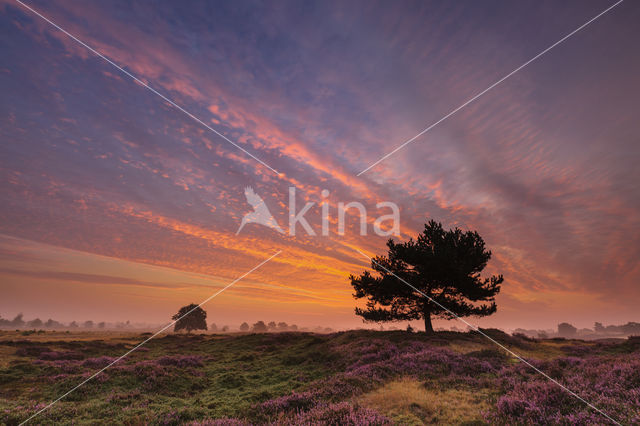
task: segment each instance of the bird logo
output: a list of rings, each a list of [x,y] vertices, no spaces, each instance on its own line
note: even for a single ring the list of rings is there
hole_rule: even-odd
[[[284,234],[284,232],[270,212],[263,199],[255,193],[252,187],[246,187],[244,193],[248,203],[253,207],[253,211],[245,214],[239,227],[236,233],[237,236],[245,225],[251,223],[256,223],[273,229],[280,233]]]

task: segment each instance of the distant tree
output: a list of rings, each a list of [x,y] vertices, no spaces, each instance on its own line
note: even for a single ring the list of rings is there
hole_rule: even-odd
[[[414,328],[410,325],[412,324],[408,324],[406,330],[408,332],[412,333],[414,332]]]
[[[25,321],[23,319],[23,315],[24,314],[20,313],[11,321],[11,326],[16,327],[22,327],[25,325]]]
[[[297,331],[298,330],[298,326],[294,324],[293,324],[289,326],[289,330],[293,331]]]
[[[131,328],[130,320],[125,321],[127,322],[118,322],[115,324],[115,328],[118,329],[124,329]]]
[[[245,332],[249,331],[250,327],[246,322],[243,322],[240,327],[240,331]]]
[[[623,333],[628,334],[633,334],[638,335],[640,332],[640,323],[632,322],[628,322],[628,323],[623,325],[620,327]]]
[[[475,316],[487,316],[497,311],[495,297],[499,292],[503,278],[501,274],[481,279],[480,274],[491,258],[491,251],[485,249],[485,242],[476,231],[464,232],[457,228],[445,231],[441,224],[432,220],[426,224],[424,230],[415,240],[399,243],[388,240],[388,256],[376,256],[371,263],[371,267],[380,276],[374,276],[366,270],[361,276],[350,276],[351,284],[355,290],[354,298],[367,300],[366,309],[356,308],[355,312],[366,321],[379,322],[424,319],[426,333],[433,333],[432,318],[452,319],[456,317]],[[438,303],[433,303],[430,298]]]
[[[105,322],[101,322],[97,324],[97,328],[102,329],[104,329],[106,326]]]
[[[215,323],[211,323],[211,324],[209,328],[211,332],[217,332],[218,330],[217,325]]]
[[[72,321],[69,325],[69,328],[77,328],[79,327],[76,321]]]
[[[572,325],[568,323],[560,323],[557,327],[557,334],[561,337],[571,337],[576,335],[577,333],[577,328]]]
[[[56,329],[63,328],[63,325],[57,321],[50,319],[48,319],[44,324],[45,327],[47,328]]]
[[[83,325],[84,328],[90,329],[94,327],[94,322],[90,320],[88,320],[84,322]]]
[[[221,331],[225,333],[228,332],[229,328],[229,327],[230,326],[224,325],[221,330]],[[247,326],[248,328],[248,325]]]
[[[257,323],[253,324],[252,329],[253,332],[259,333],[263,333],[268,331],[268,329],[264,322],[262,321],[258,321]]]
[[[39,328],[43,327],[43,322],[38,318],[37,318],[26,323],[28,327]]]
[[[598,322],[595,322],[594,327],[595,332],[597,333],[601,333],[605,332],[605,328],[602,323]]]
[[[279,322],[277,325],[278,330],[281,331],[287,331],[289,327],[288,326],[286,322]]]
[[[7,319],[3,318],[0,317],[0,327],[6,327],[11,326],[11,321]]]
[[[206,312],[202,308],[195,304],[192,304],[181,307],[177,314],[173,315],[172,318],[176,322],[174,328],[174,332],[177,332],[181,330],[186,330],[188,334],[193,330],[207,330],[206,316],[207,316]]]
[[[276,331],[277,327],[277,326],[276,322],[272,321],[270,322],[269,322],[267,326],[269,331]]]
[[[124,329],[131,328],[131,325],[129,320],[125,321],[127,322],[118,322],[115,324],[115,328],[118,329]]]

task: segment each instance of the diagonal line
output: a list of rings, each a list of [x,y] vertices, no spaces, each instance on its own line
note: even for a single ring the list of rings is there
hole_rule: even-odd
[[[559,386],[564,390],[617,425],[621,425],[619,422],[612,418],[604,412],[581,397],[579,395],[545,373],[520,356],[509,349],[485,333],[477,326],[468,322],[438,302],[434,299],[412,285],[358,249],[353,249],[372,262],[379,266],[387,272],[417,292],[442,309],[443,309],[460,321],[472,329],[485,337],[510,354],[546,378]]]
[[[437,121],[429,126],[413,137],[406,141],[356,175],[359,176],[394,154],[398,151],[414,141],[421,136],[429,131],[436,126],[450,117],[476,100],[509,78],[548,52],[574,35],[623,2],[625,0],[620,0],[615,3],[594,17],[559,40],[539,53],[535,56],[503,77],[459,106]]]
[[[195,307],[177,319],[162,328],[152,335],[113,361],[109,364],[92,375],[38,411],[19,424],[21,425],[25,424],[82,386],[133,352],[138,349],[185,317],[230,287],[280,254],[282,251],[280,250],[274,254],[234,280],[217,292],[210,296]]]
[[[221,133],[207,124],[203,121],[143,81],[101,53],[84,42],[32,8],[20,0],[14,0],[19,4],[33,13],[69,37],[76,42],[84,47],[97,56],[104,60],[122,73],[126,75],[183,113],[196,122],[217,135],[272,171],[280,176],[279,172]]]

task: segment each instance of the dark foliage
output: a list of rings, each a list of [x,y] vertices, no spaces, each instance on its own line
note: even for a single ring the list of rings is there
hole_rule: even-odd
[[[191,304],[181,308],[178,313],[171,318],[176,322],[174,327],[174,331],[186,330],[188,333],[196,329],[207,330],[206,316],[207,316],[206,312],[202,308],[195,304]]]
[[[27,322],[27,325],[28,327],[39,328],[43,327],[43,321],[38,318],[35,319]]]
[[[491,257],[491,251],[486,250],[484,241],[476,231],[464,232],[457,228],[445,231],[440,223],[431,220],[417,239],[402,243],[396,243],[392,240],[387,241],[388,255],[374,258],[370,267],[380,275],[376,277],[367,271],[359,276],[350,276],[351,284],[355,290],[354,297],[358,299],[364,298],[368,301],[366,309],[356,308],[356,314],[362,316],[365,321],[379,322],[424,319],[426,332],[432,332],[431,317],[451,319],[460,316],[485,316],[496,312],[495,298],[504,279],[501,275],[481,279],[480,274]]]
[[[252,326],[252,331],[258,333],[263,333],[267,331],[268,329],[266,324],[262,321],[259,321]]]
[[[577,332],[577,328],[572,325],[568,323],[561,323],[557,325],[558,335],[561,337],[570,337],[575,336]]]

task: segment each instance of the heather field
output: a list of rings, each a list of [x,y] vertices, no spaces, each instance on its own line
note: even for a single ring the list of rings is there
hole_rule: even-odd
[[[287,333],[161,336],[131,354],[33,420],[34,424],[72,423],[79,424],[117,423],[122,424],[354,424],[611,424],[609,420],[476,333],[440,332],[433,336],[401,331],[351,331],[331,334]],[[0,423],[19,424],[48,402],[60,396],[145,338],[145,334],[39,332],[33,333],[3,331],[0,337]],[[624,425],[640,422],[640,339],[592,342],[559,339],[537,340],[486,329],[490,335]]]

